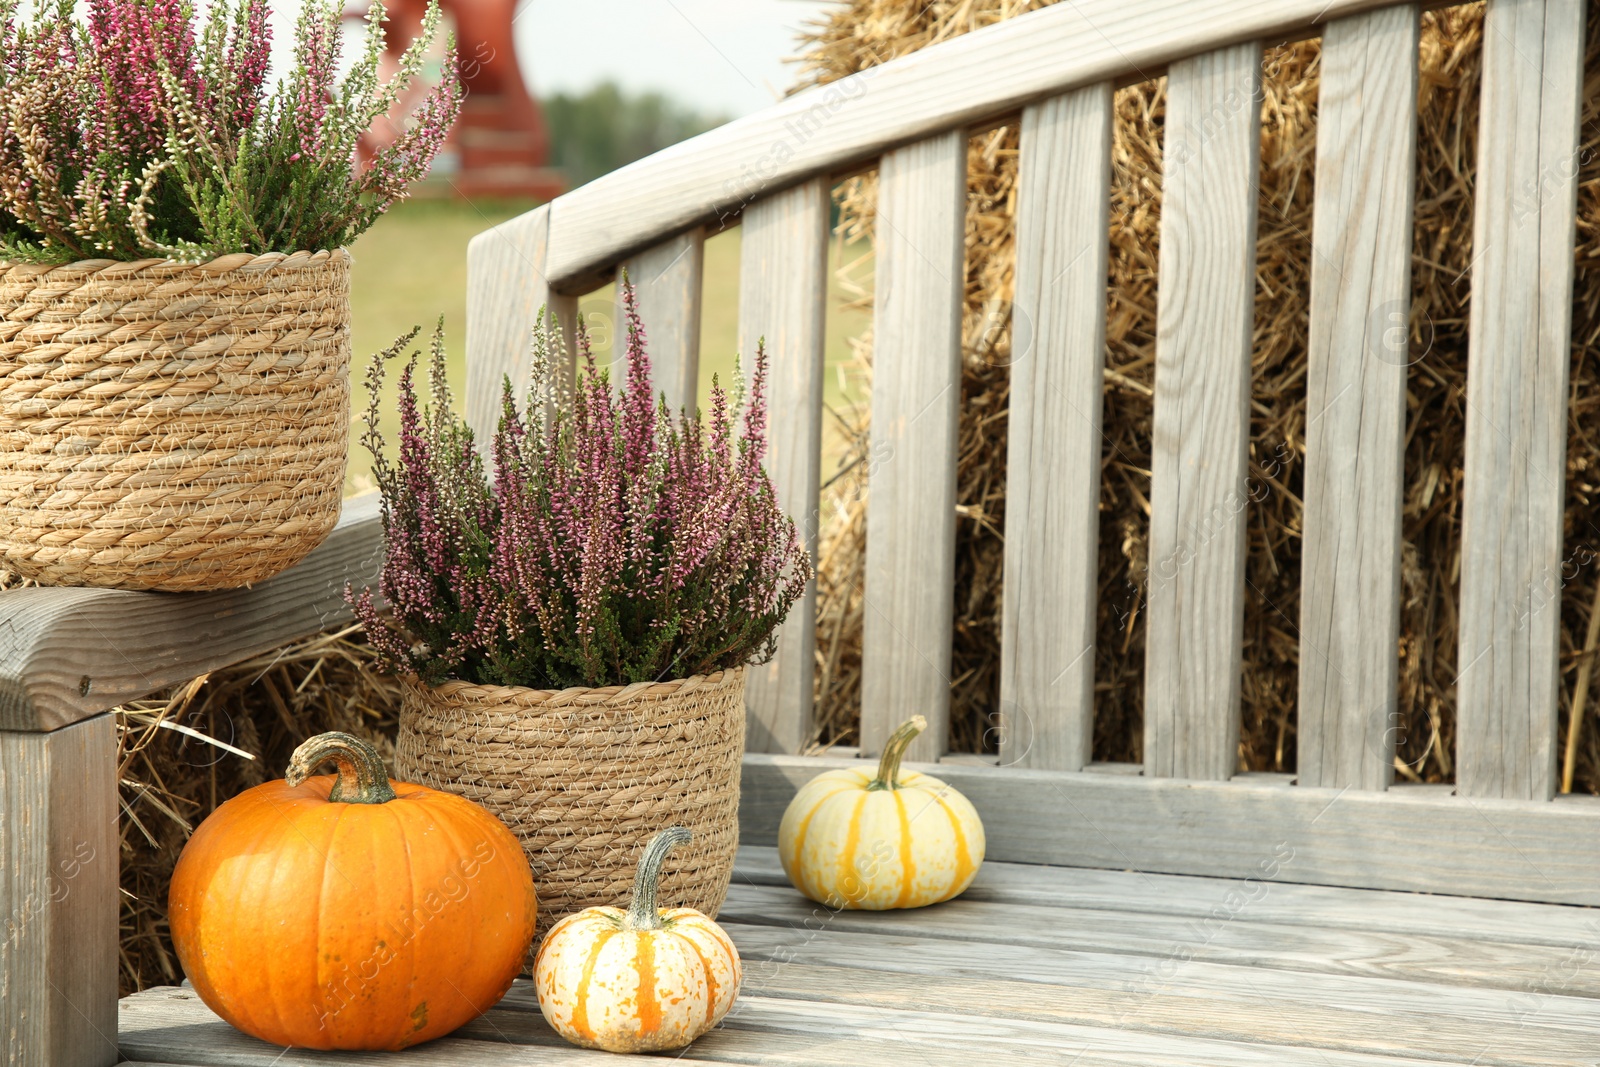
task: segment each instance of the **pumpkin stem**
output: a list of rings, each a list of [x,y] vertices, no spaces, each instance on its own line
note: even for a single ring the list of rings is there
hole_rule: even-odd
[[[657,909],[657,892],[665,858],[672,849],[692,840],[693,835],[686,827],[674,826],[658,832],[647,844],[637,868],[632,899],[627,912],[626,921],[627,928],[643,930],[659,929],[664,925]]]
[[[897,789],[901,762],[908,746],[927,726],[927,719],[919,713],[900,725],[887,741],[881,757],[877,775],[867,786],[867,790]]]
[[[301,785],[318,766],[330,759],[336,763],[338,778],[328,795],[331,802],[380,804],[396,799],[396,793],[390,784],[382,758],[374,746],[360,738],[341,732],[328,732],[311,737],[293,752],[284,778],[291,787]]]

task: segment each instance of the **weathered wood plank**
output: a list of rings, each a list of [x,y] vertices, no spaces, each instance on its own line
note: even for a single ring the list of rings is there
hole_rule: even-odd
[[[0,1057],[14,1067],[102,1067],[118,1060],[116,1041],[118,870],[115,725],[110,715],[101,715],[51,733],[0,731],[0,958]]]
[[[118,1036],[123,1055],[133,1060],[214,1067],[408,1067],[598,1067],[619,1062],[614,1054],[572,1047],[546,1028],[547,1041],[542,1045],[510,1043],[508,1038],[491,1034],[486,1040],[464,1036],[461,1032],[400,1052],[322,1052],[271,1045],[239,1032],[210,1011],[192,990],[176,987],[154,987],[118,1001]],[[692,1067],[706,1067],[711,1062],[690,1054],[673,1061]],[[516,1017],[509,1011],[490,1018]]]
[[[1310,885],[1273,880],[1268,893],[1257,888],[1260,883],[1232,879],[987,861],[961,899],[989,903],[1017,903],[1158,914],[1198,919],[1224,916],[1233,920],[1360,930],[1399,935],[1413,934],[1581,949],[1600,943],[1600,911],[1578,910],[1570,906]],[[738,852],[735,879],[740,885],[787,887],[791,884],[783,871],[774,847],[744,844]],[[1249,897],[1249,908],[1240,908],[1241,893]]]
[[[1382,793],[1221,782],[1159,780],[1093,773],[950,765],[919,766],[967,794],[984,820],[990,860],[1257,879],[1276,862],[1279,881],[1600,906],[1600,853],[1591,846],[1600,831],[1600,798],[1565,796],[1548,803],[1464,798],[1398,787]],[[827,768],[855,766],[851,760],[746,754],[741,799],[741,840],[772,845],[783,811],[799,786]]]
[[[917,1010],[915,985],[907,989],[904,1008],[859,1005],[744,994],[723,1024],[693,1044],[677,1062],[696,1064],[719,1062],[837,1067],[842,1061],[869,1067],[899,1067],[909,1061],[932,1067],[968,1067],[972,1064],[1029,1060],[1094,1067],[1415,1067],[1442,1061],[1393,1058],[1285,1045],[1222,1041],[1179,1035],[1124,1032],[1107,1028]],[[440,1065],[590,1063],[606,1053],[587,1053],[564,1043],[535,1011],[495,1009],[448,1038],[399,1053],[315,1053],[271,1047],[232,1031],[194,998],[170,987],[123,1000],[124,1048],[154,1049],[153,1056],[221,1067],[307,1067],[331,1062],[369,1067],[400,1062],[425,1067]],[[524,980],[511,995],[528,997]]]
[[[1571,1067],[1593,1051],[1593,1034],[1522,1024],[1510,1027],[1428,1011],[1410,1015],[1387,1007],[1375,1022],[1372,1012],[1285,1002],[1269,995],[1278,975],[1260,976],[1257,995],[1243,999],[1180,996],[1161,988],[1078,987],[1065,997],[1060,990],[1011,974],[982,977],[930,970],[909,977],[879,970],[785,961],[780,966],[746,967],[744,988],[761,996],[816,1002],[824,1013],[832,1003],[882,1011],[917,1009],[974,1018],[982,1030],[997,1019],[1079,1025],[1243,1043],[1267,1043],[1372,1055],[1445,1060],[1503,1067]]]
[[[122,703],[349,620],[351,615],[342,593],[347,579],[358,589],[377,583],[382,560],[382,532],[377,493],[347,499],[338,525],[327,541],[292,569],[251,589],[180,595],[90,588],[25,588],[0,593],[0,730],[54,730]]]
[[[966,137],[952,132],[884,155],[879,174],[871,436],[864,601],[861,749],[875,755],[897,724],[915,714],[925,714],[930,725],[909,749],[915,759],[935,759],[947,749],[954,576],[956,441],[959,409],[964,240]]]
[[[467,366],[467,418],[478,443],[487,442],[498,424],[504,381],[509,378],[519,402],[526,392],[529,374],[532,333],[541,307],[557,317],[563,327],[569,358],[573,351],[573,333],[577,320],[576,299],[553,293],[545,278],[545,266],[551,205],[546,205],[480,233],[469,243],[466,336]],[[571,378],[571,360],[561,369]]]
[[[675,413],[684,408],[693,413],[697,402],[699,373],[699,352],[704,251],[704,229],[697,227],[661,242],[629,259],[622,266],[636,291],[640,314],[648,341],[653,383],[658,393],[664,393],[669,409]],[[614,351],[619,354],[626,335],[626,321],[619,290],[615,312]]]
[[[1027,108],[1022,118],[1015,302],[1013,306],[1001,667],[1001,764],[1076,771],[1092,760],[1094,640],[1098,599],[1098,509],[1103,443],[1101,431],[1109,213],[1112,85],[1107,81]]]
[[[1252,42],[1173,63],[1169,71],[1160,248],[1147,611],[1146,689],[1143,744],[1147,776],[1225,780],[1237,769],[1246,511],[1250,492],[1246,481],[1259,144],[1260,46]]]
[[[1406,980],[1501,991],[1505,995],[1536,989],[1573,997],[1600,998],[1600,976],[1572,966],[1572,948],[1478,941],[1468,939],[1234,920],[1226,915],[1204,921],[1162,914],[970,901],[958,898],[936,907],[877,913],[824,910],[826,928],[841,933],[874,933],[962,941],[984,946],[1005,944],[1163,959],[1177,949],[1184,959],[1263,969]],[[789,888],[747,886],[732,887],[719,915],[720,920],[750,924],[817,925],[817,906]],[[1240,884],[1237,912],[1248,911],[1252,898],[1272,888],[1272,879]]]
[[[768,470],[784,511],[794,520],[806,551],[815,559],[819,527],[818,504],[820,478],[830,189],[824,180],[815,180],[757,202],[744,212],[741,229],[740,352],[747,364],[763,337],[770,362]],[[812,719],[816,592],[813,580],[778,632],[776,654],[767,665],[752,669],[748,678],[746,745],[748,751],[798,753],[811,738]]]
[[[832,914],[819,908],[804,929],[779,923],[756,925],[722,919],[741,954],[749,987],[759,990],[774,969],[795,964],[895,972],[914,976],[919,982],[931,975],[956,976],[985,984],[997,979],[1073,989],[1072,995],[1057,999],[1079,1003],[1077,989],[1136,994],[1136,1001],[1127,1004],[1123,1025],[1144,1029],[1163,1029],[1168,999],[1216,1004],[1215,1014],[1238,1026],[1257,1027],[1260,1039],[1270,1040],[1275,1016],[1294,1018],[1319,1009],[1361,1013],[1370,1028],[1375,1016],[1384,1016],[1380,1039],[1408,1038],[1412,1031],[1396,1017],[1452,1028],[1463,1021],[1500,1030],[1531,1025],[1558,1032],[1547,1039],[1558,1042],[1573,1032],[1588,1039],[1600,1023],[1600,1004],[1591,998],[1544,992],[1509,995],[1504,991],[1407,980],[1263,969],[1186,958],[1181,944],[1171,945],[1166,958],[988,943],[976,949],[970,943],[935,937],[829,929],[826,921]],[[1359,1049],[1371,1034],[1337,1035]],[[848,977],[838,988],[851,989]]]
[[[1458,659],[1457,786],[1463,795],[1543,800],[1555,793],[1562,535],[1580,88],[1583,79],[1585,0],[1492,0],[1486,12],[1475,216],[1468,374]]]
[[[993,120],[1041,99],[1102,81],[1156,76],[1174,59],[1251,40],[1278,40],[1299,35],[1330,19],[1387,6],[1391,0],[1105,0],[1075,0],[1014,18],[795,96],[587,184],[557,199],[549,268],[554,284],[565,291],[581,290],[621,258],[669,233],[732,216],[759,198],[803,180],[860,165],[897,146]]]
[[[1330,22],[1324,34],[1318,124],[1308,356],[1297,769],[1301,785],[1385,790],[1392,780],[1398,673],[1401,530],[1416,104],[1420,12],[1413,3]]]

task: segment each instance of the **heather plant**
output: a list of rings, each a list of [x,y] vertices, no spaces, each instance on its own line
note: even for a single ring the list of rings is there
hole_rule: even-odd
[[[75,17],[75,0],[43,0],[28,20],[18,19],[18,0],[0,2],[0,259],[49,263],[88,258],[169,258],[193,263],[227,253],[331,249],[350,242],[426,173],[461,108],[462,91],[453,41],[449,46],[442,77],[404,121],[397,137],[362,168],[356,154],[360,137],[394,109],[401,93],[419,73],[441,16],[431,1],[418,35],[387,82],[380,76],[385,12],[378,0],[368,8],[364,46],[345,77],[339,77],[342,0],[306,0],[296,26],[293,68],[268,92],[270,37],[266,0],[216,0],[207,18],[199,19],[188,0],[88,0],[85,19]]]
[[[699,674],[769,659],[776,629],[811,577],[811,564],[764,471],[767,357],[759,346],[747,387],[736,373],[733,391],[714,384],[708,421],[698,412],[673,415],[651,390],[649,356],[632,289],[623,283],[627,328],[625,380],[618,391],[595,362],[587,337],[579,331],[580,372],[573,386],[562,387],[553,361],[562,352],[549,321],[535,330],[533,387],[520,410],[506,381],[500,423],[491,443],[492,479],[466,424],[455,412],[446,379],[442,324],[432,340],[428,405],[419,404],[415,351],[399,377],[399,455],[391,462],[379,429],[379,399],[387,362],[404,352],[416,330],[373,359],[367,381],[371,397],[364,438],[382,494],[387,550],[379,589],[390,610],[381,611],[370,590],[347,593],[385,667],[436,684],[447,679],[542,688],[623,684]]]

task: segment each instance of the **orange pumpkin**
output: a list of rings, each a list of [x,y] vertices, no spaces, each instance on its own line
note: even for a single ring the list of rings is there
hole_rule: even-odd
[[[536,897],[529,866],[516,838],[494,817],[464,798],[387,779],[382,759],[371,745],[345,733],[325,733],[309,740],[294,752],[285,779],[263,784],[225,803],[202,824],[185,847],[173,876],[170,897],[170,928],[182,965],[204,1003],[238,1029],[271,1043],[317,1049],[368,1050],[399,1049],[447,1034],[497,1002],[518,975],[535,931]],[[331,758],[339,774],[309,778],[310,771]]]
[[[692,839],[689,830],[674,826],[655,835],[647,845],[636,872],[633,899],[629,908],[591,907],[561,920],[550,930],[540,948],[533,973],[541,1010],[552,1027],[573,1044],[615,1052],[646,1052],[684,1047],[720,1021],[734,1003],[743,972],[737,950],[727,935],[711,918],[692,908],[656,908],[656,896],[662,865],[669,850]]]

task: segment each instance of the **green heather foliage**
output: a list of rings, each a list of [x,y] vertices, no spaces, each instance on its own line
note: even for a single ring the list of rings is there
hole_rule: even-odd
[[[386,556],[379,589],[392,614],[381,611],[371,592],[346,591],[385,668],[436,684],[448,679],[539,688],[592,687],[685,677],[762,661],[772,655],[775,630],[812,575],[810,562],[764,471],[767,360],[759,347],[748,392],[714,387],[709,421],[696,412],[673,416],[650,388],[650,365],[631,287],[623,283],[628,316],[626,381],[619,393],[597,366],[584,335],[580,378],[570,390],[557,387],[551,361],[559,346],[552,325],[535,330],[534,387],[520,412],[506,382],[500,426],[491,443],[492,482],[446,386],[442,326],[433,339],[428,406],[418,403],[415,352],[401,375],[399,457],[389,459],[378,426],[384,365],[411,343],[415,330],[375,357],[367,378],[371,397],[365,438],[383,497]]]
[[[195,262],[226,254],[330,249],[350,242],[426,173],[461,108],[462,92],[453,42],[441,78],[364,168],[357,164],[358,141],[376,125],[387,123],[401,92],[418,76],[441,16],[431,1],[423,25],[389,81],[381,79],[384,7],[374,0],[367,13],[364,47],[346,76],[339,78],[341,0],[306,0],[296,28],[293,68],[269,94],[267,84],[270,37],[266,0],[216,0],[207,19],[200,20],[187,0],[88,0],[86,22],[75,17],[73,0],[45,0],[28,20],[18,19],[18,0],[0,2],[0,258],[49,264],[92,258],[130,260],[153,257]]]

